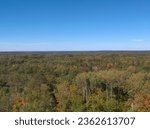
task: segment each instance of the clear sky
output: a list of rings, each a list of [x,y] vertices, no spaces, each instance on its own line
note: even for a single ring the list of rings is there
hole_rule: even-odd
[[[0,51],[56,51],[87,50],[150,50],[150,0],[0,0]]]

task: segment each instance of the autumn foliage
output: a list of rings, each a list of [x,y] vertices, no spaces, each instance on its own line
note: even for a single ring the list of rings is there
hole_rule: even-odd
[[[0,111],[37,111],[73,112],[80,111],[78,112],[87,111],[97,112],[104,111],[106,112],[111,111],[113,112],[118,111],[127,111],[150,112],[150,53],[138,52],[94,52],[96,53],[89,52],[86,53],[9,53],[11,54],[3,53],[0,54]]]

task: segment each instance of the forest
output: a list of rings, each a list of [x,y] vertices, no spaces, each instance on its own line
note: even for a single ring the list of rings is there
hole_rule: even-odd
[[[79,52],[47,53],[30,53],[0,53],[0,112],[150,112],[150,52]]]

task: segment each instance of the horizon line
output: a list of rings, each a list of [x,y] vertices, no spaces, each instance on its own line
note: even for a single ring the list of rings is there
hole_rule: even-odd
[[[138,51],[150,51],[150,49],[148,50],[143,50],[145,49],[141,50],[137,50],[133,49],[134,50],[32,50],[34,51],[30,50],[29,51],[27,50],[19,50],[21,51],[18,50],[14,51],[16,50],[12,50],[0,51],[0,53],[1,53],[5,52],[3,53],[8,52],[108,52],[106,51],[112,52],[110,51],[114,52],[118,52],[116,51],[120,52],[124,52],[128,51],[126,52],[131,51],[131,52]]]

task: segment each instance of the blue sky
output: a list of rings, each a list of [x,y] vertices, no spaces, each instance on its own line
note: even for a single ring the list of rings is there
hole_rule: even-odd
[[[150,50],[150,0],[0,0],[0,51],[48,51],[87,50]]]

